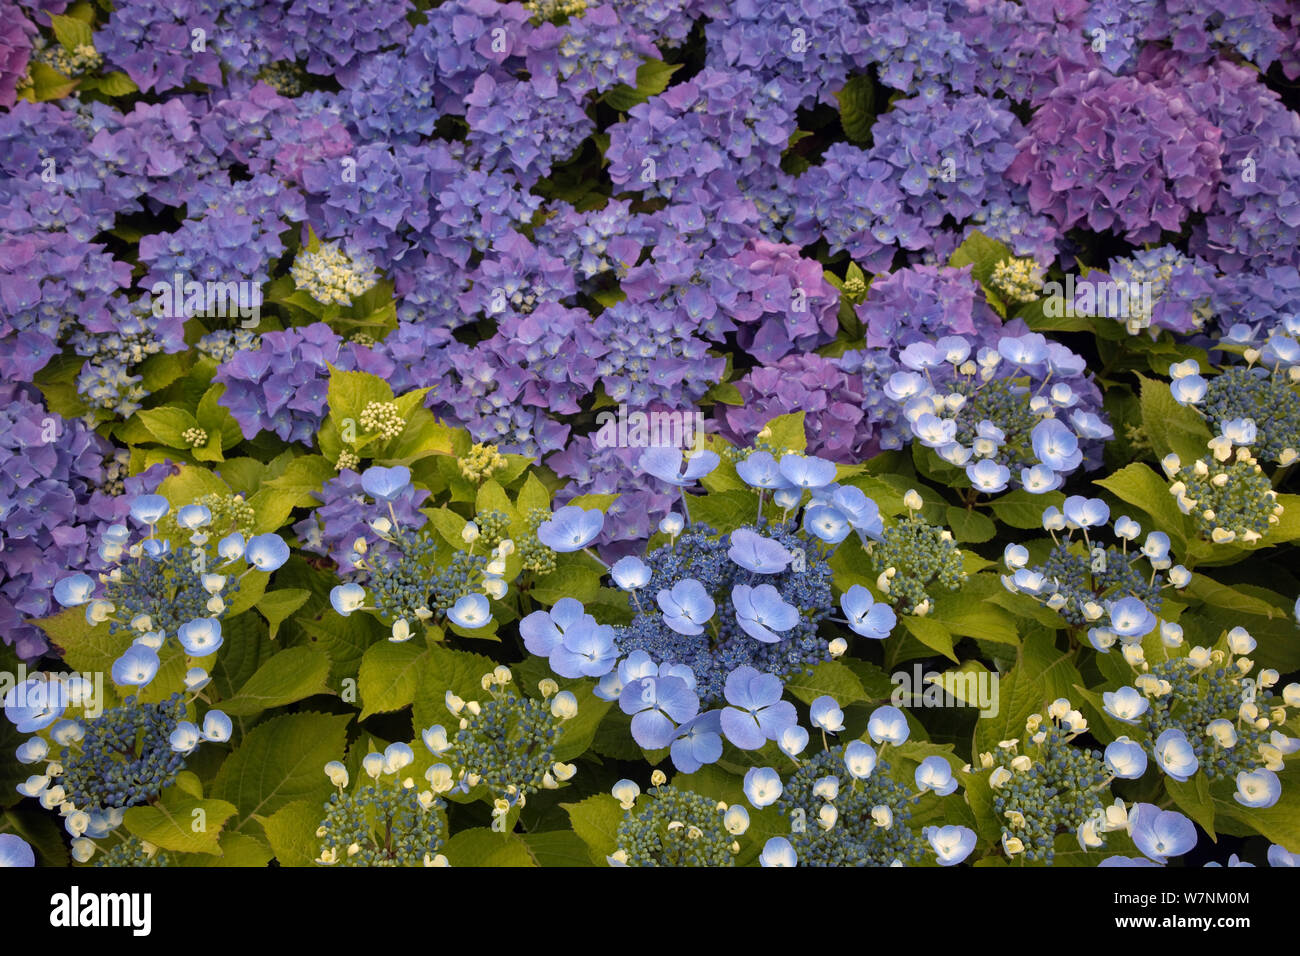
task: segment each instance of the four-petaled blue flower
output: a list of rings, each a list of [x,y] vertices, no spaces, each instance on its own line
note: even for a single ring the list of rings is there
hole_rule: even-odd
[[[394,501],[411,482],[411,471],[405,466],[396,466],[392,467],[372,466],[362,473],[361,480],[363,490],[378,501]]]
[[[699,699],[684,679],[674,676],[657,676],[638,679],[627,684],[620,695],[619,704],[623,712],[632,716],[631,729],[633,737],[640,746],[648,750],[655,750],[670,746],[677,731],[678,725],[690,720],[698,714]]]
[[[658,592],[657,601],[666,624],[676,632],[687,635],[695,635],[703,632],[705,624],[711,620],[716,610],[716,604],[701,583],[694,578],[687,578],[675,583],[671,589],[663,589]]]
[[[769,574],[779,573],[785,570],[792,560],[789,550],[778,542],[759,534],[748,528],[740,528],[731,533],[728,554],[732,561],[749,571],[756,573]]]
[[[738,622],[748,635],[764,643],[777,643],[783,639],[781,632],[787,631],[798,623],[801,617],[798,609],[785,601],[775,587],[769,584],[755,586],[737,585],[732,589],[732,600]]]
[[[594,542],[601,532],[604,522],[604,513],[595,509],[589,510],[570,505],[560,508],[547,520],[539,525],[536,532],[538,540],[552,550],[561,553],[575,552],[584,549]]]
[[[700,478],[714,470],[720,462],[718,455],[712,451],[702,450],[684,454],[681,449],[669,446],[652,446],[642,452],[638,464],[641,470],[669,484],[684,488],[693,484]]]
[[[786,728],[797,722],[797,713],[792,703],[782,700],[783,684],[775,675],[760,672],[751,666],[743,665],[729,673],[724,686],[724,696],[730,706],[723,709],[721,719],[722,731],[731,742],[742,750],[756,750],[763,746],[765,741],[778,739]]]
[[[1129,832],[1136,847],[1152,861],[1161,865],[1166,864],[1170,856],[1180,856],[1195,848],[1197,841],[1195,826],[1186,816],[1175,811],[1162,810],[1154,804],[1138,803],[1128,811],[1127,819]]]
[[[865,586],[854,584],[841,597],[840,604],[851,630],[860,635],[877,640],[883,640],[889,636],[897,622],[896,614],[890,606],[882,602],[876,602],[871,593]]]

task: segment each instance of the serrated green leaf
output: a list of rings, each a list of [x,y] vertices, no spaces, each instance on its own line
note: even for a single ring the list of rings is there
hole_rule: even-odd
[[[295,647],[286,649],[270,657],[239,690],[235,697],[222,703],[222,710],[233,716],[247,716],[323,693],[332,693],[327,683],[330,667],[329,658],[322,651],[309,647]]]
[[[429,650],[420,643],[412,640],[404,642],[381,641],[370,646],[362,657],[358,678],[358,688],[363,706],[361,720],[375,713],[397,711],[412,703],[416,694],[423,661]]]
[[[538,865],[525,843],[513,834],[495,832],[487,828],[470,828],[457,833],[448,840],[442,851],[453,867],[530,867]]]
[[[829,695],[842,706],[863,701],[868,699],[862,683],[856,674],[841,661],[826,661],[816,666],[810,674],[798,673],[786,678],[785,688],[799,700],[808,703],[820,696]]]
[[[919,642],[953,660],[958,661],[954,650],[953,635],[947,624],[934,619],[907,614],[901,616],[901,623]]]
[[[946,512],[946,523],[952,531],[956,541],[964,543],[982,543],[990,540],[996,535],[996,529],[992,520],[979,511],[950,505]]]
[[[1140,405],[1144,431],[1158,460],[1173,452],[1185,462],[1193,461],[1205,455],[1212,435],[1203,418],[1192,408],[1182,405],[1175,401],[1167,384],[1138,375],[1140,386]]]
[[[308,799],[324,801],[332,787],[322,770],[326,762],[337,759],[344,752],[346,728],[353,717],[308,712],[281,715],[254,727],[222,765],[211,788],[213,796],[233,803],[239,809],[232,829],[245,830],[254,815],[266,817],[294,801]]]
[[[256,604],[257,609],[268,622],[271,640],[275,639],[280,625],[304,604],[312,594],[306,589],[283,588],[263,594]]]
[[[775,447],[803,453],[807,446],[807,440],[805,428],[805,413],[801,411],[776,417],[766,424],[765,430],[770,432],[770,436],[766,441]]]
[[[315,832],[325,818],[323,802],[300,800],[285,805],[262,821],[262,825],[276,859],[281,866],[292,867],[312,866],[320,851],[320,840],[315,836]]]
[[[1190,522],[1179,510],[1169,490],[1169,484],[1146,464],[1133,463],[1104,479],[1095,480],[1096,484],[1110,491],[1123,501],[1145,511],[1154,521],[1154,526],[1169,534],[1178,550],[1186,550],[1190,530]]]
[[[835,94],[839,102],[841,124],[848,139],[852,142],[860,144],[870,142],[871,130],[875,117],[875,88],[870,76],[863,74],[852,76],[842,89]]]
[[[29,63],[28,73],[32,81],[32,96],[36,102],[42,102],[60,99],[70,94],[77,88],[79,81],[65,76],[44,62],[37,61]]]
[[[1032,494],[1021,489],[1016,489],[998,497],[989,504],[998,520],[1014,528],[1028,530],[1042,530],[1043,512],[1049,507],[1054,506],[1059,508],[1063,506],[1065,496],[1058,491],[1045,494]]]
[[[218,854],[222,827],[236,812],[236,807],[230,803],[219,799],[200,800],[189,797],[178,797],[150,806],[136,806],[126,810],[123,823],[128,832],[162,849],[182,853]]]
[[[612,855],[617,848],[617,830],[624,817],[624,812],[617,801],[609,794],[597,794],[578,803],[561,804],[562,808],[568,813],[573,830],[587,846],[590,857],[597,866],[607,865],[606,857]]]
[[[138,86],[132,81],[128,75],[120,71],[115,71],[100,78],[99,83],[99,91],[110,97],[116,97],[128,95],[139,92]]]
[[[180,408],[165,406],[153,409],[142,409],[135,414],[157,441],[172,448],[188,448],[189,444],[183,437],[185,431],[198,428],[198,423],[192,414]]]
[[[88,46],[93,48],[93,31],[89,24],[81,20],[65,15],[51,14],[50,19],[55,37],[63,48],[70,53],[75,51],[78,46]]]
[[[674,72],[681,68],[681,64],[668,64],[658,59],[647,59],[638,67],[636,88],[620,83],[603,95],[604,102],[619,112],[626,112],[636,105],[645,101],[651,96],[657,95],[666,89]]]

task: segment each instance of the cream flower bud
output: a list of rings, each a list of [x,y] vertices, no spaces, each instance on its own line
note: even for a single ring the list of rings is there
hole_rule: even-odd
[[[344,764],[338,761],[331,761],[325,765],[324,770],[332,785],[340,789],[347,788],[349,781],[349,774]]]
[[[629,810],[633,808],[636,799],[640,794],[640,788],[634,781],[623,779],[615,783],[611,789],[611,793],[619,803],[622,809]]]

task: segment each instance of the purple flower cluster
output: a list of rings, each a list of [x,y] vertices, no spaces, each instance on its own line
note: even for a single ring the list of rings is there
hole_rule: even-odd
[[[3,546],[0,550],[0,632],[21,658],[30,660],[42,654],[48,646],[43,631],[26,622],[58,611],[51,599],[52,586],[70,570],[95,571],[104,567],[93,547],[104,526],[125,519],[128,499],[116,495],[151,492],[162,477],[161,468],[127,479],[124,464],[114,458],[114,448],[79,421],[69,421],[51,412],[20,387],[8,383],[0,388],[0,518],[4,519]]]
[[[247,439],[265,431],[272,431],[284,442],[311,442],[326,415],[329,365],[348,371],[361,370],[387,378],[392,366],[382,356],[354,343],[346,343],[323,322],[260,335],[257,350],[241,351],[218,367],[212,381],[226,386],[219,402],[230,411]]]
[[[709,65],[724,69],[748,70],[765,82],[781,78],[788,86],[792,102],[804,108],[818,101],[834,105],[833,93],[843,87],[850,75],[863,72],[869,65],[868,46],[869,40],[864,4],[840,0],[779,0],[775,2],[744,0],[728,5],[724,14],[708,23],[706,33],[709,43]]]
[[[777,416],[803,411],[807,441],[807,453],[839,462],[860,461],[868,456],[873,421],[861,388],[862,379],[845,371],[836,360],[824,358],[814,353],[788,355],[772,364],[755,368],[735,383],[741,397],[740,405],[717,405],[723,436],[738,445],[751,444],[766,423]]]
[[[606,510],[602,531],[596,542],[607,559],[619,557],[637,548],[654,533],[660,519],[669,513],[678,499],[678,492],[674,487],[644,472],[638,464],[642,448],[602,447],[592,435],[573,436],[563,451],[550,455],[545,463],[560,476],[570,481],[554,495],[556,508],[581,494],[617,493],[619,497]]]
[[[1155,241],[1163,230],[1178,231],[1190,212],[1209,210],[1221,172],[1221,133],[1177,92],[1130,77],[1115,77],[1100,70],[1067,77],[1035,112],[1016,159],[1007,171],[1009,179],[1028,186],[1028,200],[1034,212],[1047,211],[1064,230],[1086,221],[1090,230],[1117,230],[1134,242]]]
[[[746,71],[722,71],[707,67],[689,81],[680,83],[630,110],[627,121],[612,128],[606,156],[610,178],[616,186],[668,198],[691,195],[691,187],[703,185],[718,195],[724,183],[777,164],[795,128],[794,109],[780,80],[767,81]]]
[[[198,189],[190,202],[190,209],[199,214],[185,221],[176,232],[144,236],[140,242],[140,258],[150,266],[150,274],[141,284],[149,288],[158,281],[171,282],[176,274],[199,281],[252,281],[259,285],[269,280],[269,266],[286,251],[280,235],[291,223],[301,221],[306,215],[303,197],[295,190],[288,190],[270,176],[262,175],[237,183],[214,181]]]
[[[25,74],[32,47],[31,41],[37,30],[15,3],[5,0],[0,5],[0,107],[11,108],[15,105],[17,87]]]
[[[998,325],[998,319],[984,300],[971,275],[972,267],[942,267],[921,265],[903,269],[877,278],[866,301],[855,308],[865,330],[866,344],[872,348],[899,347],[946,334],[979,334]]]
[[[380,501],[363,491],[361,475],[350,469],[344,469],[334,478],[327,480],[315,496],[322,502],[311,514],[294,525],[293,530],[304,550],[329,557],[336,563],[340,576],[357,570],[354,544],[360,538],[367,540],[367,555],[372,557],[389,553],[390,543],[371,532],[370,522],[381,518],[391,520],[395,514],[398,525],[406,531],[417,530],[425,524],[425,516],[418,510],[430,493],[408,482],[395,497]]]
[[[27,382],[58,353],[63,332],[75,322],[88,329],[102,328],[122,306],[119,292],[130,284],[130,266],[106,253],[103,246],[85,243],[66,233],[55,232],[0,235],[0,377],[9,382]]]

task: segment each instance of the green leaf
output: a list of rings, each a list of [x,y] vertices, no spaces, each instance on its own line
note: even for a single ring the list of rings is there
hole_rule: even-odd
[[[586,844],[571,830],[552,831],[529,833],[518,835],[537,864],[544,867],[589,867],[593,865]]]
[[[1065,332],[1092,331],[1092,321],[1086,316],[1064,314],[1064,296],[1053,299],[1053,310],[1062,314],[1048,315],[1046,309],[1047,298],[1021,304],[1014,312],[1014,317],[1023,320],[1032,331],[1041,332]]]
[[[90,25],[83,21],[70,16],[51,14],[50,18],[55,36],[63,48],[70,53],[75,51],[78,46],[87,46],[94,47],[93,32]]]
[[[1169,484],[1146,464],[1132,463],[1105,479],[1095,480],[1096,484],[1110,491],[1122,500],[1143,510],[1153,519],[1155,527],[1169,534],[1179,551],[1185,551],[1191,533],[1190,522],[1179,510],[1169,490]]]
[[[1167,384],[1138,375],[1140,383],[1140,405],[1144,430],[1157,459],[1161,459],[1172,452],[1185,462],[1193,461],[1207,455],[1207,443],[1213,437],[1203,418],[1193,408],[1182,405],[1175,401]]]
[[[153,409],[143,409],[137,412],[137,416],[157,441],[172,448],[189,448],[189,443],[182,437],[185,431],[198,428],[198,423],[192,414],[182,409],[169,406],[164,406]]]
[[[251,835],[233,832],[220,834],[218,855],[196,854],[184,855],[178,864],[185,867],[227,867],[256,868],[265,867],[274,856],[270,848],[261,840]]]
[[[483,695],[481,680],[483,675],[494,670],[496,662],[482,655],[451,649],[441,645],[432,645],[419,665],[418,683],[413,708],[413,723],[418,730],[437,724],[446,724],[450,718],[445,705],[445,695],[448,690],[466,700],[477,699]]]
[[[331,365],[327,396],[331,420],[340,427],[345,419],[352,419],[360,435],[362,431],[359,420],[362,411],[372,402],[392,402],[394,397],[391,387],[382,379],[375,375],[358,371],[345,371]]]
[[[992,520],[982,513],[977,511],[955,506],[948,506],[946,513],[946,522],[951,529],[956,541],[966,543],[982,543],[990,540],[996,535],[996,529]]]
[[[99,91],[109,97],[116,97],[128,95],[138,92],[139,88],[126,74],[120,71],[115,71],[100,78],[99,83]]]
[[[286,805],[263,820],[263,828],[279,865],[288,867],[313,866],[320,849],[320,841],[314,834],[325,817],[323,801],[299,800]]]
[[[140,385],[150,393],[160,392],[183,376],[189,368],[186,353],[156,353],[147,358],[139,367],[139,372],[142,378]]]
[[[735,406],[744,405],[743,395],[733,383],[723,382],[712,387],[706,395],[706,399],[717,403]]]
[[[803,703],[810,703],[819,696],[829,695],[842,706],[869,699],[861,681],[853,671],[840,661],[826,661],[816,666],[811,673],[794,675],[786,680],[785,688]]]
[[[230,495],[230,488],[220,477],[206,467],[185,464],[180,466],[179,472],[166,478],[160,483],[157,492],[167,498],[173,510],[186,505],[207,494]]]
[[[767,423],[764,429],[770,431],[770,437],[766,440],[775,447],[794,451],[803,452],[807,446],[807,442],[804,419],[805,413],[801,411],[794,413],[778,416]]]
[[[606,857],[613,854],[617,848],[617,831],[624,818],[624,812],[615,798],[608,794],[598,794],[575,804],[561,804],[562,808],[568,813],[573,830],[587,846],[592,861],[599,866],[607,865]]]
[[[396,711],[411,704],[415,698],[423,660],[428,652],[427,646],[413,640],[399,643],[385,640],[371,645],[362,657],[358,679],[358,687],[363,705],[361,720],[375,713]]]
[[[346,729],[352,718],[351,714],[339,716],[308,712],[283,715],[264,722],[251,730],[238,747],[223,763],[212,785],[213,796],[234,803],[238,809],[236,830],[244,830],[254,814],[264,817],[295,801],[309,799],[323,803],[332,787],[321,768],[344,753]]]
[[[975,230],[967,238],[954,252],[948,264],[954,267],[972,266],[972,276],[984,289],[990,304],[1001,304],[1001,299],[992,286],[992,277],[996,264],[1005,259],[1014,257],[1013,251],[1003,243]]]
[[[245,716],[290,703],[321,693],[333,693],[327,684],[330,667],[329,657],[319,650],[309,647],[295,647],[286,649],[274,655],[262,665],[244,685],[233,699],[223,702],[222,710],[233,716]]]
[[[130,833],[165,850],[184,853],[218,854],[222,827],[236,812],[236,806],[221,799],[197,799],[185,797],[165,800],[154,806],[136,806],[126,810],[123,823]]]
[[[257,516],[257,530],[262,533],[275,531],[285,523],[295,507],[311,507],[320,503],[315,493],[319,492],[325,482],[337,474],[336,468],[321,455],[305,455],[294,459],[280,476],[265,482],[259,490],[248,499]]]
[[[530,867],[538,865],[525,843],[513,834],[495,832],[482,827],[463,830],[451,837],[444,846],[442,851],[452,867]]]
[[[37,61],[29,63],[28,71],[33,83],[32,94],[36,102],[42,102],[60,99],[72,93],[78,85],[79,81],[65,76],[45,63]]]
[[[1058,491],[1045,494],[1032,494],[1020,488],[1000,496],[992,501],[990,506],[998,520],[1014,528],[1028,530],[1042,530],[1042,514],[1049,506],[1062,507],[1065,496]]]
[[[1214,802],[1210,793],[1210,785],[1205,773],[1197,773],[1182,784],[1170,776],[1165,776],[1165,787],[1168,794],[1179,808],[1189,816],[1209,834],[1212,839],[1216,838],[1214,826],[1215,814]]]
[[[1000,677],[998,684],[999,708],[997,716],[977,719],[973,738],[972,755],[977,758],[979,753],[996,751],[999,741],[1010,739],[1018,739],[1023,735],[1027,719],[1042,708],[1047,696],[1042,682],[1032,677],[1023,663]]]
[[[311,591],[304,589],[286,588],[264,593],[255,606],[266,619],[270,628],[270,639],[275,640],[279,626],[305,603],[311,595]]]
[[[942,622],[926,617],[919,617],[909,614],[900,616],[902,624],[920,643],[940,653],[956,662],[957,658],[954,649],[952,631]]]
[[[578,554],[576,561],[574,555],[558,555],[556,571],[536,577],[531,593],[535,600],[551,606],[564,597],[571,597],[585,604],[594,599],[599,590],[601,575],[600,569],[592,566],[590,556]]]
[[[870,76],[863,74],[851,77],[843,88],[835,94],[839,102],[841,124],[847,137],[851,142],[862,144],[869,142],[871,137],[871,129],[875,116],[875,88]]]
[[[626,112],[636,105],[645,101],[651,96],[660,94],[666,89],[673,74],[680,68],[682,64],[668,64],[659,59],[647,59],[638,67],[636,88],[621,83],[605,93],[603,99],[609,106],[620,112]]]
[[[226,614],[228,620],[250,609],[262,599],[270,576],[269,573],[255,569],[251,569],[241,577],[239,590],[235,592],[228,605]]]
[[[971,810],[976,822],[975,830],[982,841],[995,844],[1000,838],[1002,821],[994,810],[992,789],[989,783],[989,774],[986,770],[979,772],[959,772],[958,774],[967,803]]]
[[[703,496],[692,496],[689,505],[692,521],[709,525],[721,534],[726,534],[740,527],[754,522],[758,513],[758,499],[752,492],[737,490],[731,491],[714,492]]]
[[[525,517],[534,509],[550,510],[550,493],[530,469],[516,500],[516,512]]]

